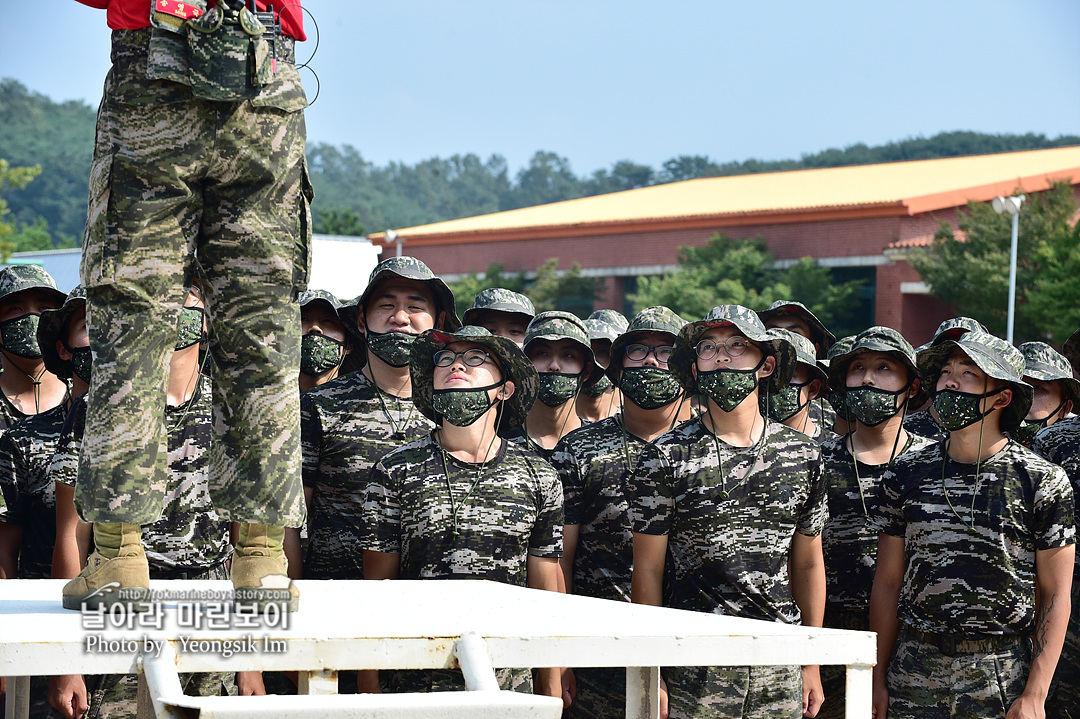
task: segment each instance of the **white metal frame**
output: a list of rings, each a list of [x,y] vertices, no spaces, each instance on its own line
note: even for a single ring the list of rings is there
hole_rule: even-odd
[[[79,613],[62,609],[59,601],[63,580],[8,580],[0,582],[0,674],[21,679],[9,680],[7,719],[26,717],[29,676],[61,673],[140,673],[147,691],[141,710],[159,717],[315,717],[432,716],[480,719],[487,717],[558,717],[562,709],[558,699],[497,691],[494,667],[627,667],[627,717],[643,719],[659,715],[659,670],[660,666],[838,664],[848,665],[847,717],[870,717],[872,667],[877,656],[873,633],[811,628],[556,594],[482,581],[300,581],[301,611],[291,616],[288,629],[216,630],[179,627],[177,601],[166,601],[163,629],[84,631]],[[335,695],[338,669],[417,669],[450,667],[462,669],[469,691],[419,695]],[[179,691],[178,671],[299,670],[301,695],[293,697],[185,697]],[[237,654],[228,659],[216,655],[183,653],[179,639],[241,639],[246,634],[289,643],[287,653]],[[87,653],[83,642],[88,633],[114,638],[149,638],[166,642],[160,655]],[[227,592],[232,586],[226,581],[152,581],[152,590]]]

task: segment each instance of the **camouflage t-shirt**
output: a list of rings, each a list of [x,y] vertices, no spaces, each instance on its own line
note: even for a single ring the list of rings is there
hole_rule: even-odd
[[[878,531],[869,525],[869,510],[879,502],[881,478],[889,464],[872,465],[859,461],[857,467],[844,437],[835,437],[822,444],[825,481],[827,488],[829,517],[822,534],[826,573],[828,606],[833,609],[867,613],[876,565]],[[933,441],[910,434],[897,456],[929,445]]]
[[[0,438],[0,482],[6,507],[0,514],[0,522],[22,526],[23,531],[19,555],[18,577],[25,579],[47,578],[51,576],[52,558],[56,532],[55,486],[48,476],[48,465],[57,445],[67,412],[67,406],[63,404],[38,414],[29,416],[15,423]]]
[[[789,591],[788,558],[794,532],[813,537],[821,533],[827,518],[826,497],[819,445],[804,435],[776,422],[769,422],[760,441],[749,447],[734,447],[713,436],[699,419],[692,419],[645,446],[627,490],[634,532],[668,536],[668,561],[665,573],[665,604],[675,608],[798,624],[801,615]]]
[[[573,573],[573,594],[629,602],[633,559],[633,534],[626,495],[626,484],[646,442],[623,430],[620,414],[580,428],[564,437],[555,448],[551,460],[562,484],[565,507],[565,524],[579,526]]]
[[[934,419],[930,412],[930,408],[927,407],[911,413],[904,419],[904,427],[909,433],[935,440],[944,438],[947,434],[946,430]]]
[[[1033,440],[1031,449],[1050,462],[1063,468],[1070,479],[1073,488],[1074,498],[1080,496],[1080,416],[1072,416],[1059,421],[1040,431]],[[1080,582],[1080,556],[1077,556],[1074,572],[1074,587]],[[1074,607],[1074,615],[1078,608]]]
[[[143,543],[153,576],[155,571],[184,570],[200,571],[221,565],[231,553],[228,522],[220,518],[214,509],[208,487],[209,450],[212,439],[211,408],[211,387],[209,378],[201,376],[197,391],[189,401],[179,406],[166,406],[165,420],[168,431],[168,473],[164,508],[160,520],[142,527]],[[78,456],[85,425],[86,405],[84,396],[74,402],[49,468],[50,480],[76,486]]]
[[[364,504],[362,549],[400,554],[400,579],[478,578],[527,587],[527,556],[558,558],[562,555],[563,499],[559,481],[550,465],[519,445],[505,440],[496,456],[483,465],[464,462],[443,451],[432,432],[385,455],[371,471]]]
[[[900,456],[883,476],[881,501],[871,512],[871,522],[878,531],[905,539],[906,570],[897,613],[902,622],[920,630],[955,635],[1029,634],[1033,626],[1035,602],[1035,552],[1075,543],[1073,492],[1064,471],[1012,440],[1003,450],[979,464],[976,482],[976,465],[944,460],[944,440]]]
[[[304,485],[314,490],[309,513],[307,554],[304,561],[304,577],[320,579],[362,579],[362,553],[357,543],[361,530],[362,508],[370,470],[383,455],[430,430],[433,426],[408,399],[401,399],[383,392],[360,372],[355,372],[311,389],[301,396],[301,438]]]

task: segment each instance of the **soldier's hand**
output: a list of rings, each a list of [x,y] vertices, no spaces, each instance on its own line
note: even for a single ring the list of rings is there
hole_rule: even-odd
[[[807,665],[802,667],[803,687],[803,716],[812,718],[816,716],[824,700],[823,689],[820,678],[819,667],[815,665]]]
[[[564,668],[562,671],[562,687],[564,708],[569,708],[576,697],[576,679],[572,668]]]
[[[875,681],[872,698],[872,715],[873,719],[887,719],[887,711],[889,699],[888,689],[883,686],[879,686]]]
[[[659,695],[659,701],[660,719],[668,719],[669,713],[669,695],[665,680],[661,676],[660,680]]]
[[[1045,707],[1043,699],[1030,695],[1026,693],[1022,693],[1013,703],[1010,707],[1006,715],[1006,719],[1045,719]]]
[[[241,696],[266,695],[262,674],[260,671],[244,671],[236,673],[236,681],[238,693]]]
[[[86,686],[82,674],[68,675],[50,676],[49,683],[48,697],[50,705],[66,719],[78,719],[86,713],[88,706]]]

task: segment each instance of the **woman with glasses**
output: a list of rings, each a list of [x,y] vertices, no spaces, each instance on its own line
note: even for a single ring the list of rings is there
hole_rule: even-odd
[[[767,331],[757,315],[745,307],[730,305],[713,308],[703,320],[686,325],[680,332],[668,365],[685,390],[703,393],[708,400],[704,413],[647,444],[627,487],[633,531],[632,601],[771,621],[821,626],[825,599],[825,579],[820,535],[827,516],[819,446],[804,435],[765,418],[760,411],[759,396],[773,394],[788,384],[796,361],[792,345]],[[823,700],[817,666],[738,667],[675,667],[665,670],[662,691],[672,717],[742,717],[814,715]]]
[[[649,307],[633,318],[626,331],[613,340],[607,375],[614,386],[621,388],[623,400],[620,413],[584,427],[564,437],[556,447],[551,460],[562,481],[566,514],[562,565],[567,591],[587,596],[629,602],[633,558],[632,533],[625,488],[644,446],[691,416],[683,389],[668,367],[675,340],[685,321],[667,307]],[[623,717],[625,712],[625,672],[620,668],[575,669],[577,694],[570,709],[570,717]]]
[[[562,553],[563,498],[559,481],[550,465],[523,446],[500,438],[499,429],[513,429],[521,425],[537,394],[537,372],[513,340],[493,336],[483,328],[467,326],[456,332],[428,330],[415,341],[410,358],[414,404],[438,426],[431,432],[385,455],[373,468],[367,487],[361,524],[365,579],[483,579],[555,591],[559,589],[559,559]],[[460,672],[448,670],[394,672],[388,684],[395,692],[465,689]],[[497,671],[503,689],[529,691],[532,677],[528,669]],[[536,692],[562,697],[559,669],[541,669]],[[378,692],[378,684],[371,676],[363,688]]]

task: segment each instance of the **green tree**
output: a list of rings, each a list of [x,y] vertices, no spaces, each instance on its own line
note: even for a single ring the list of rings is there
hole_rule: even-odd
[[[570,312],[584,319],[593,311],[593,305],[599,294],[602,283],[596,278],[581,276],[581,265],[575,262],[567,272],[558,272],[558,258],[551,258],[538,271],[534,282],[524,292],[533,302],[537,312],[556,310]]]
[[[16,229],[5,221],[5,217],[10,214],[7,203],[3,196],[5,190],[9,188],[22,189],[41,173],[41,166],[25,167],[11,167],[6,159],[0,158],[0,259],[5,263],[16,248],[14,243],[7,238],[14,233]]]
[[[517,173],[517,186],[512,193],[511,208],[528,207],[581,197],[581,183],[573,173],[568,160],[552,152],[538,151],[531,158],[528,166]]]
[[[1080,325],[1080,222],[1070,226],[1066,225],[1055,229],[1044,244],[1036,249],[1036,261],[1043,271],[1035,278],[1033,290],[1027,294],[1027,315],[1037,322],[1039,329],[1049,337],[1049,341],[1061,345]]]
[[[360,216],[351,210],[347,209],[330,209],[317,211],[314,217],[314,233],[344,236],[363,236],[365,232]]]
[[[812,258],[805,256],[788,269],[773,269],[773,258],[761,237],[738,240],[717,233],[702,247],[680,247],[679,270],[660,276],[638,278],[638,290],[631,298],[637,311],[652,305],[665,305],[689,320],[700,319],[713,307],[723,304],[738,304],[760,311],[779,299],[796,300],[804,304],[828,326],[847,329],[844,325],[854,312],[860,280],[836,283],[828,269],[818,266]]]
[[[472,273],[449,285],[454,295],[459,317],[463,315],[464,311],[472,306],[475,296],[484,289],[499,287],[524,294],[527,283],[524,273],[503,275],[504,265],[495,263],[489,266],[484,274]]]
[[[21,222],[18,231],[12,234],[9,239],[15,248],[14,252],[44,251],[54,249],[46,220],[39,217],[35,222],[29,225]]]
[[[989,203],[971,203],[958,219],[959,235],[943,222],[929,248],[911,252],[909,261],[937,297],[959,314],[974,317],[994,333],[1005,337],[1007,326],[1009,271],[1011,239],[1011,216],[994,213]],[[1075,260],[1076,246],[1067,244],[1074,229],[1071,222],[1077,210],[1070,183],[1059,182],[1042,192],[1029,193],[1019,216],[1014,339],[1017,343],[1029,340],[1061,339],[1062,325],[1069,322],[1075,330],[1075,310],[1061,314],[1056,308],[1076,306],[1080,300],[1073,278],[1063,274]]]

